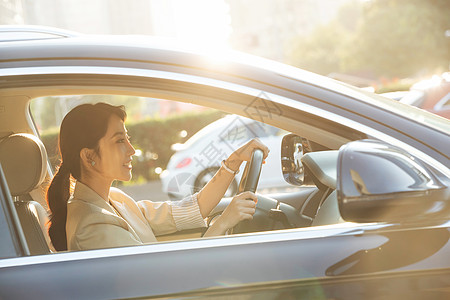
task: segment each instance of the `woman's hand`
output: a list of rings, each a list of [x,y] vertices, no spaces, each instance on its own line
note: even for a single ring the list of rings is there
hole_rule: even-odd
[[[264,155],[263,156],[264,160],[268,155],[270,151],[268,147],[261,142],[258,138],[254,138],[236,150],[230,155],[226,161],[227,167],[233,170],[237,170],[240,166],[243,161],[250,161],[252,154],[255,149],[259,149],[263,151]]]
[[[235,196],[219,218],[215,221],[207,231],[204,236],[213,236],[222,235],[226,233],[226,231],[236,226],[240,222],[244,220],[252,220],[255,212],[257,200],[257,196],[253,193],[248,191]]]
[[[232,153],[225,162],[225,168],[221,168],[199,193],[197,197],[201,215],[205,218],[209,215],[213,208],[218,204],[234,177],[235,173],[239,168],[243,161],[250,161],[252,154],[255,149],[262,149],[264,159],[268,156],[269,148],[262,143],[256,138],[251,140]],[[245,219],[249,219],[253,216],[254,210],[254,203],[249,200],[244,200],[246,196],[237,195],[226,210],[225,218],[227,227],[222,233],[223,228],[214,227],[214,229],[210,227],[205,235],[206,236],[213,232],[215,233],[210,235],[213,235],[223,234],[227,229],[231,228],[241,220]],[[246,194],[251,199],[256,200],[256,196],[254,194],[250,196]],[[223,224],[218,219],[215,223]],[[249,210],[248,208],[253,208],[253,210]]]
[[[249,220],[253,219],[253,215],[255,211],[257,201],[257,197],[254,193],[247,191],[235,196],[220,217],[226,230],[230,229],[237,225],[240,222],[244,220]]]

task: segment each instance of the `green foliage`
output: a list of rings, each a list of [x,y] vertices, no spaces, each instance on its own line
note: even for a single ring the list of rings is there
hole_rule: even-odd
[[[301,68],[320,74],[326,75],[340,69],[340,59],[342,48],[348,38],[347,33],[340,25],[330,25],[318,27],[311,35],[300,39],[296,42],[293,48],[293,54],[290,63]]]
[[[412,85],[412,83],[410,82],[405,83],[401,82],[393,82],[395,83],[391,83],[380,86],[375,92],[378,93],[383,93],[401,91],[408,91]]]
[[[347,5],[342,6],[337,15],[336,19],[329,23],[318,27],[310,34],[306,36],[300,36],[291,43],[288,56],[290,64],[319,74],[326,75],[334,72],[338,72],[342,70],[342,57],[346,55],[347,47],[358,26],[362,9],[358,0],[348,1]]]
[[[450,62],[450,38],[445,38],[445,31],[450,29],[450,0],[373,0],[368,2],[352,1],[341,9],[335,20],[321,27],[306,37],[299,37],[292,50],[290,57],[290,63],[302,68],[325,75],[333,72],[344,73],[370,73],[380,77],[391,78],[413,76],[419,73],[425,74],[446,71]]]
[[[225,113],[218,111],[206,111],[202,112],[194,112],[177,115],[164,119],[160,119],[156,118],[138,122],[126,124],[128,132],[132,139],[132,143],[134,147],[142,152],[142,156],[133,158],[133,180],[142,180],[143,177],[148,180],[157,179],[158,175],[153,171],[158,167],[165,168],[170,158],[174,152],[171,148],[171,144],[183,142],[193,135],[199,130],[208,124],[224,116]],[[60,158],[58,152],[58,130],[52,129],[41,134],[41,139],[46,147],[52,166],[56,166],[59,162]],[[179,133],[183,130],[187,131],[187,136],[182,138]]]
[[[431,72],[438,68],[446,68],[450,60],[450,40],[445,38],[445,30],[450,28],[450,6],[448,1],[443,5],[444,1],[390,0],[371,1],[365,11],[363,22],[351,42],[355,47],[349,49],[345,62],[348,69],[355,69],[368,68],[374,71],[378,76],[393,77],[405,77],[420,72]],[[439,1],[441,5],[437,5]]]

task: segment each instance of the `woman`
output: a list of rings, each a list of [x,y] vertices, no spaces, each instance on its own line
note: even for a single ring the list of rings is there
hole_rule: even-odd
[[[129,140],[125,126],[126,113],[123,106],[114,106],[104,103],[79,105],[66,115],[61,125],[59,139],[59,145],[62,162],[49,187],[47,194],[47,200],[51,213],[49,234],[56,250],[80,250],[135,245],[156,242],[155,235],[167,234],[181,230],[206,226],[204,220],[221,199],[238,170],[242,162],[250,159],[252,151],[256,148],[262,149],[266,158],[270,150],[256,139],[252,140],[231,154],[208,184],[198,193],[176,202],[153,202],[146,200],[136,202],[129,196],[117,189],[111,188],[113,180],[127,181],[131,179],[131,161],[135,151]],[[241,221],[247,219],[252,219],[257,201],[256,196],[250,192],[245,192],[234,197],[230,204],[223,213],[206,232],[204,236],[221,235]],[[71,176],[76,182],[71,194]]]

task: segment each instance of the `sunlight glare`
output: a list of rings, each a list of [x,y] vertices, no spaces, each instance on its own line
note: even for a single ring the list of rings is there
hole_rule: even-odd
[[[231,32],[231,19],[229,15],[229,8],[224,0],[194,0],[190,1],[174,0],[175,10],[176,35],[178,39],[190,45],[201,48],[207,52],[225,48],[229,48],[228,42],[228,38]]]
[[[222,65],[223,56],[230,51],[229,39],[232,29],[231,24],[230,9],[225,0],[193,0],[189,1],[181,0],[152,0],[152,16],[155,35],[161,37],[169,37],[189,49],[193,49],[197,53],[203,54],[206,59],[205,64],[210,65]]]

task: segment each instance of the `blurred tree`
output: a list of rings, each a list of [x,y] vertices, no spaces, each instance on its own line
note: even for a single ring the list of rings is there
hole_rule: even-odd
[[[342,54],[342,47],[347,44],[344,42],[348,39],[348,35],[339,24],[331,23],[330,24],[318,27],[311,35],[303,38],[299,38],[293,45],[291,57],[289,63],[296,66],[319,74],[326,75],[341,69],[340,63]]]
[[[334,72],[359,73],[372,73],[380,77],[394,78],[416,75],[421,72],[425,74],[432,72],[448,70],[450,59],[450,39],[445,37],[445,31],[450,29],[450,0],[375,0],[364,2],[353,0],[341,8],[334,21],[315,30],[310,36],[297,38],[292,44],[289,63],[304,69],[325,75]]]
[[[355,33],[361,20],[362,12],[363,7],[361,1],[357,0],[349,0],[347,3],[341,6],[337,13],[336,19],[337,23],[349,32],[351,33]]]
[[[343,69],[348,70],[370,69],[378,75],[390,78],[410,76],[421,72],[425,73],[432,72],[437,69],[446,70],[450,61],[450,39],[445,37],[445,31],[450,28],[450,1],[446,0],[376,0],[367,3],[363,13],[362,23],[353,39],[349,40],[346,53],[343,58]]]
[[[355,34],[360,19],[361,11],[361,2],[356,0],[352,0],[341,7],[335,19],[331,22],[317,28],[309,35],[296,38],[291,44],[288,55],[289,59],[288,63],[293,65],[319,74],[326,75],[333,72],[339,72],[342,68],[342,58],[345,54],[349,39]]]

